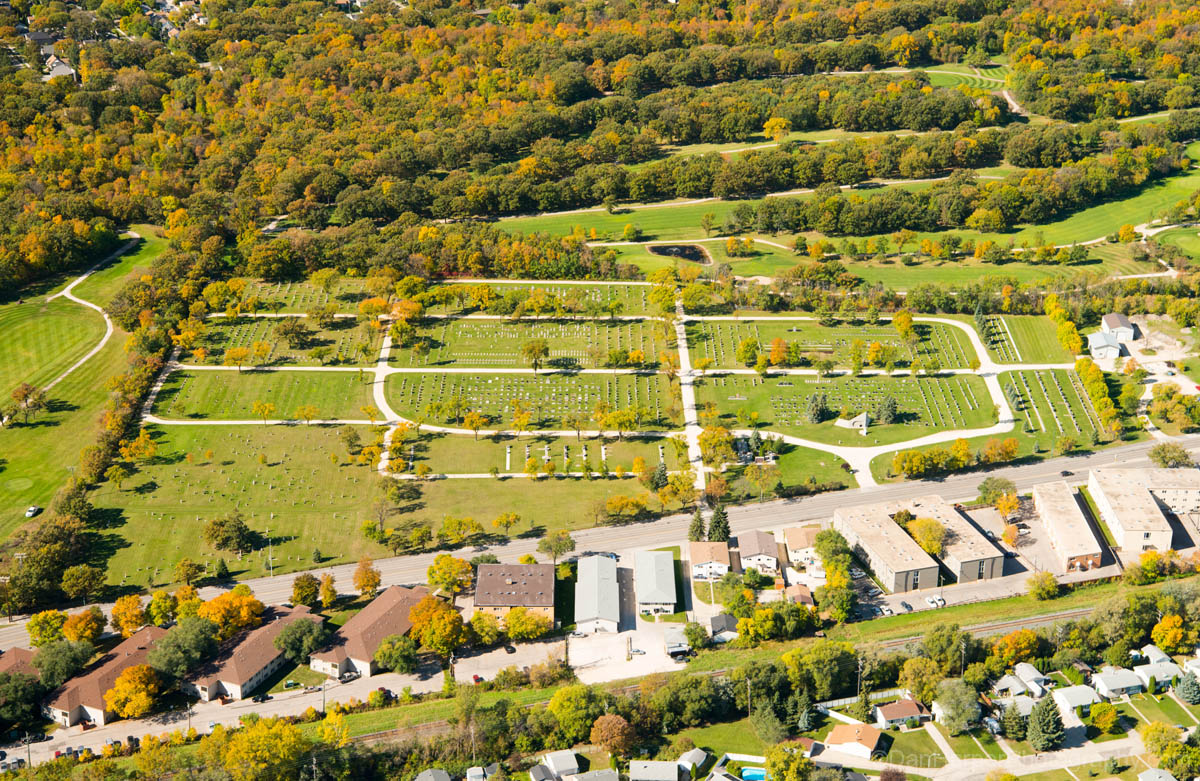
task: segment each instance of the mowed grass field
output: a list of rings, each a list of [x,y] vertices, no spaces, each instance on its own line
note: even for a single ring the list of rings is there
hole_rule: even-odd
[[[359,407],[373,404],[370,382],[362,380],[356,371],[323,372],[311,371],[270,371],[234,370],[188,371],[173,372],[164,383],[153,408],[153,413],[165,419],[210,420],[254,420],[257,416],[252,409],[255,402],[271,403],[276,406],[269,419],[293,419],[299,417],[297,409],[305,405],[316,405],[320,419],[368,419]]]
[[[23,301],[0,305],[0,390],[6,403],[12,390],[24,381],[40,387],[57,377],[98,343],[105,333],[105,323],[99,313],[61,297],[48,302],[41,296]]]
[[[1040,364],[1051,363],[1068,364],[1076,358],[1063,349],[1057,338],[1055,324],[1048,317],[1037,315],[995,315],[988,318],[987,333],[981,335],[991,357],[997,362],[1006,363]]]
[[[757,424],[764,428],[824,443],[849,446],[868,446],[901,442],[944,430],[985,428],[995,423],[992,403],[982,380],[972,375],[933,378],[839,377],[824,380],[801,376],[774,376],[763,378],[740,375],[707,377],[697,389],[698,404],[712,402],[725,419],[726,426],[747,426],[751,414],[758,413]],[[853,430],[836,426],[833,419],[844,409],[856,414],[870,409],[874,403],[887,395],[898,401],[899,413],[896,423],[871,425],[866,437]],[[825,393],[830,413],[826,420],[816,424],[808,423],[804,417],[808,398],[815,393]]]
[[[606,461],[609,473],[631,472],[636,458],[642,458],[650,469],[663,462],[670,471],[680,467],[675,448],[666,438],[629,438],[624,440],[568,437],[498,436],[483,436],[476,439],[469,435],[435,434],[406,442],[403,454],[410,472],[418,464],[426,463],[436,474],[486,474],[493,468],[502,473],[523,473],[528,459],[536,459],[539,464],[554,462],[556,473],[564,473],[568,464],[572,473],[579,474],[586,463],[592,471],[599,472]]]
[[[382,330],[371,323],[361,323],[351,318],[337,318],[329,327],[321,328],[307,318],[298,318],[310,331],[304,342],[293,347],[277,335],[277,329],[285,318],[262,318],[241,317],[233,319],[214,318],[207,321],[208,329],[197,345],[209,350],[205,363],[221,365],[228,350],[239,347],[253,348],[256,343],[266,343],[271,349],[263,365],[283,365],[317,366],[323,363],[312,354],[314,349],[322,348],[331,352],[324,360],[324,364],[343,365],[373,365],[377,358],[382,340]],[[294,322],[297,318],[286,318]]]
[[[340,313],[352,314],[357,313],[358,303],[367,297],[363,278],[343,277],[337,280],[332,290],[327,292],[305,281],[275,282],[251,279],[243,295],[247,297],[256,297],[263,305],[259,311],[275,311],[287,313],[301,313],[330,304]]]
[[[154,259],[168,247],[168,241],[159,235],[160,227],[140,224],[132,226],[129,230],[141,237],[137,247],[106,266],[95,271],[79,284],[73,291],[76,296],[105,307],[127,282],[148,272]]]
[[[463,284],[468,286],[487,285],[497,297],[502,298],[517,292],[529,298],[537,298],[547,305],[544,311],[529,309],[526,314],[557,315],[572,313],[587,313],[590,308],[596,308],[597,314],[611,314],[637,316],[657,314],[655,308],[647,298],[652,288],[647,283],[625,282],[606,280],[570,282],[540,282],[493,280],[482,281],[450,280],[445,285]],[[443,304],[429,306],[427,313],[445,315],[459,314],[466,311],[463,307],[468,301],[451,300]],[[674,261],[669,258],[661,258],[668,268]],[[563,311],[559,311],[555,303],[563,304]],[[615,312],[610,309],[615,305]]]
[[[170,582],[173,564],[184,557],[210,564],[223,555],[236,577],[267,575],[265,546],[237,561],[235,556],[217,553],[200,541],[206,521],[238,510],[253,530],[263,534],[270,528],[276,572],[311,568],[313,549],[320,549],[325,564],[352,562],[365,554],[380,558],[391,553],[361,535],[362,522],[372,516],[372,505],[383,496],[386,483],[371,467],[349,464],[337,427],[301,426],[148,426],[159,447],[154,463],[138,466],[138,472],[119,489],[103,482],[91,498],[110,522],[100,533],[96,552],[108,559],[110,583],[142,586]],[[596,524],[595,507],[609,496],[640,494],[644,489],[635,479],[486,479],[433,480],[420,483],[420,497],[389,516],[384,526],[414,517],[435,528],[446,514],[473,517],[490,533],[501,535],[490,523],[503,512],[517,512],[521,521],[510,530],[512,535],[539,534],[551,529],[591,527]],[[365,441],[371,438],[367,427],[356,427]],[[340,465],[331,465],[335,454]]]

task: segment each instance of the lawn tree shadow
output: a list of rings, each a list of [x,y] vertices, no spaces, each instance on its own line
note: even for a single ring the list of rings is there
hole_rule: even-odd
[[[159,485],[155,480],[152,479],[133,488],[132,492],[140,496],[151,494],[158,489]]]
[[[89,525],[97,529],[112,529],[125,525],[126,519],[124,512],[121,508],[94,508],[89,515]]]
[[[62,399],[52,398],[47,401],[46,409],[49,413],[70,412],[78,411],[80,406]]]
[[[545,535],[546,529],[543,525],[537,524],[528,529],[515,535],[516,538],[523,539],[538,539]]]

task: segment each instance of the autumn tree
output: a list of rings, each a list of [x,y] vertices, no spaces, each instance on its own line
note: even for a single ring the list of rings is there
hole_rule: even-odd
[[[161,683],[158,675],[149,664],[142,664],[129,667],[120,674],[114,683],[113,687],[104,694],[104,699],[108,709],[123,718],[137,718],[148,714],[154,706],[157,697],[161,690]]]
[[[219,639],[223,641],[231,637],[241,630],[256,627],[262,623],[263,603],[255,597],[247,585],[240,584],[232,589],[204,603],[198,608],[196,615],[211,621],[216,625]]]
[[[111,622],[113,629],[126,638],[132,636],[137,630],[146,625],[148,619],[139,595],[131,594],[118,598],[114,604],[111,615]]]
[[[293,579],[292,604],[303,605],[311,608],[316,606],[319,600],[320,582],[317,577],[309,573],[302,573]]]
[[[459,593],[470,587],[473,577],[473,570],[471,564],[464,560],[454,557],[449,554],[439,554],[427,569],[427,582],[433,587],[449,594],[453,605]]]
[[[73,642],[85,641],[94,645],[102,634],[106,623],[106,618],[99,607],[93,606],[87,609],[69,616],[62,627],[62,636],[67,640]]]
[[[915,518],[908,525],[909,533],[925,552],[935,556],[942,555],[946,533],[945,527],[936,519],[928,517]]]
[[[353,582],[355,589],[368,598],[373,599],[378,592],[382,581],[380,570],[374,566],[371,558],[364,556],[359,562],[353,577]]]
[[[1034,599],[1041,601],[1052,599],[1058,596],[1060,587],[1056,577],[1050,571],[1039,571],[1029,576],[1026,581],[1026,586],[1029,593]]]
[[[549,617],[536,612],[529,611],[527,608],[518,606],[511,609],[506,613],[504,621],[505,629],[510,638],[517,641],[537,639],[549,633],[553,626],[553,622]]]
[[[68,618],[66,613],[56,610],[47,610],[32,615],[26,625],[30,644],[35,648],[39,648],[64,638],[63,630]]]
[[[601,746],[612,755],[618,757],[625,757],[629,755],[637,739],[636,732],[626,719],[616,713],[609,713],[599,717],[592,726],[589,738],[591,744]]]

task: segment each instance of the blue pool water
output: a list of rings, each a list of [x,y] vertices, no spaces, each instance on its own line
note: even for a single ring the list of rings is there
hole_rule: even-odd
[[[764,768],[752,767],[746,767],[741,770],[741,778],[745,781],[765,781],[766,777],[766,773]]]

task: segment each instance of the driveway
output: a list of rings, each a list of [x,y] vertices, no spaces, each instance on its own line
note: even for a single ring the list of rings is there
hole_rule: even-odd
[[[683,665],[673,660],[667,655],[663,633],[663,624],[643,620],[639,616],[635,629],[614,634],[600,633],[582,638],[569,638],[570,660],[580,681],[588,684],[636,677],[661,672],[669,672],[683,669]],[[634,650],[641,650],[643,654],[630,654]]]

